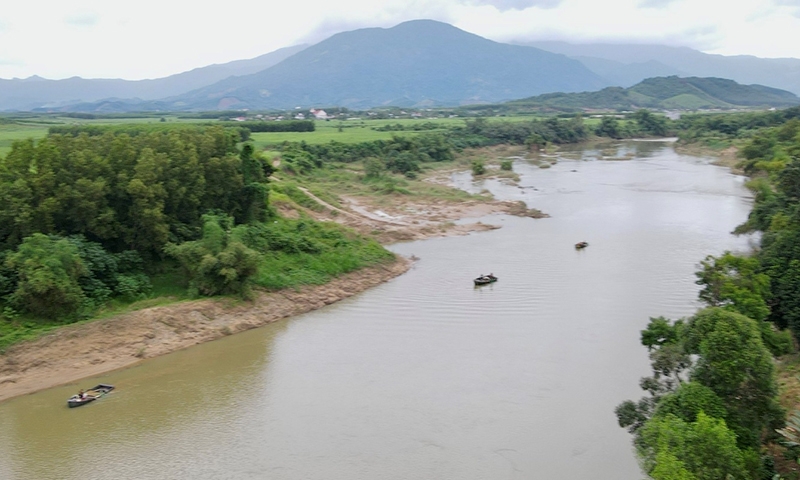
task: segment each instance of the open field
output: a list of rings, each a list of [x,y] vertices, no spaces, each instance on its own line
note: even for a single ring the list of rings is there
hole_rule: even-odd
[[[460,117],[446,118],[392,119],[364,119],[316,121],[316,130],[312,132],[258,132],[251,135],[256,147],[262,149],[279,144],[285,141],[294,142],[304,141],[310,144],[322,144],[334,141],[345,143],[355,143],[391,139],[393,135],[404,136],[413,136],[426,133],[443,132],[450,128],[464,126],[466,118]],[[523,116],[516,117],[491,117],[488,121],[504,121],[511,122],[530,121],[535,117]],[[425,130],[410,130],[414,127],[431,123],[441,128]],[[377,130],[384,127],[400,125],[404,130],[385,131]]]
[[[4,124],[0,124],[0,157],[4,156],[11,150],[11,146],[14,141],[29,138],[39,139],[44,137],[47,133],[48,126],[34,125]]]
[[[467,117],[451,117],[453,118],[383,119],[357,118],[349,120],[316,121],[316,132],[253,132],[251,137],[257,149],[266,149],[270,146],[281,144],[285,141],[294,142],[304,141],[310,144],[322,144],[334,141],[345,143],[355,143],[378,140],[389,140],[395,135],[413,136],[425,133],[443,132],[450,128],[463,126]],[[166,125],[173,125],[177,123],[207,123],[215,124],[216,120],[179,118],[177,115],[166,114],[162,116],[121,118],[107,118],[87,119],[53,115],[35,115],[13,118],[14,123],[0,124],[0,158],[9,152],[13,141],[29,138],[39,139],[45,136],[50,126],[59,125],[114,125],[160,123],[160,119],[164,117]],[[509,116],[507,117],[488,117],[487,121],[519,122],[532,120],[536,118],[531,116]],[[434,124],[437,128],[422,130],[411,130],[416,126],[420,126],[426,124]],[[585,119],[587,125],[592,126],[600,121],[595,119]],[[396,130],[380,131],[387,126],[396,127],[401,126]]]

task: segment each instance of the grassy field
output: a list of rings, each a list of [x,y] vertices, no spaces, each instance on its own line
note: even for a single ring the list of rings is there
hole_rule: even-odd
[[[317,121],[315,132],[255,132],[251,136],[257,149],[265,149],[271,146],[279,144],[285,141],[296,142],[304,141],[310,144],[322,144],[334,141],[345,143],[356,143],[370,141],[391,139],[393,135],[404,136],[412,136],[427,133],[443,132],[450,128],[464,126],[465,118],[455,117],[450,118],[392,119],[365,119]],[[388,125],[394,126],[399,124],[405,128],[411,128],[415,125],[420,125],[430,123],[441,127],[437,129],[416,131],[412,130],[388,131],[381,131],[375,130]],[[526,115],[517,117],[504,117],[490,118],[489,121],[507,121],[511,122],[530,121],[534,118]]]
[[[44,137],[47,133],[48,126],[36,125],[2,124],[0,124],[0,157],[4,157],[11,149],[11,146],[14,141],[29,138],[39,139]]]
[[[454,117],[448,118],[391,119],[371,119],[367,118],[346,120],[316,121],[316,130],[312,132],[255,132],[251,137],[257,149],[262,150],[286,141],[295,142],[305,141],[310,144],[322,144],[334,141],[345,143],[355,143],[392,138],[393,135],[412,136],[427,133],[443,132],[449,128],[463,126],[466,118]],[[35,116],[13,119],[16,123],[0,124],[0,158],[9,153],[12,141],[30,138],[39,139],[45,136],[50,126],[78,124],[85,125],[112,125],[154,123],[160,123],[160,119],[164,117],[166,124],[185,123],[214,123],[214,120],[202,119],[186,119],[166,114],[161,116],[138,118],[115,118],[85,119],[56,116]],[[427,123],[432,123],[441,128],[426,130],[377,131],[380,127],[400,125],[405,128]],[[509,122],[530,121],[536,117],[526,116],[512,116],[508,117],[490,117],[488,121],[504,121]],[[587,119],[587,124],[598,123],[591,119]]]

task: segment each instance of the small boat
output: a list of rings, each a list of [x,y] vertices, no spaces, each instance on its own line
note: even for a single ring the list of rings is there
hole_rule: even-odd
[[[483,285],[493,283],[497,281],[499,279],[492,274],[488,275],[482,275],[474,279],[474,284],[477,285]]]
[[[575,248],[577,249],[581,249],[585,248],[589,246],[588,242],[583,241],[575,244]]]
[[[106,384],[99,384],[94,387],[84,392],[83,396],[78,394],[74,395],[68,399],[68,407],[72,408],[84,405],[93,401],[105,395],[114,389],[114,386]]]

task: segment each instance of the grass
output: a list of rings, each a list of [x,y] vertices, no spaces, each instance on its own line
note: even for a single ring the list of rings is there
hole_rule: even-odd
[[[315,121],[315,132],[256,132],[251,134],[252,141],[259,150],[267,150],[286,141],[293,142],[305,141],[310,144],[322,144],[334,141],[345,143],[356,143],[391,139],[393,135],[412,136],[427,133],[443,132],[450,128],[463,126],[466,118],[454,117],[452,118],[384,119],[361,118],[349,120]],[[9,152],[13,141],[29,138],[39,139],[45,137],[49,127],[55,125],[116,125],[162,123],[159,119],[164,118],[167,125],[198,123],[216,123],[214,119],[186,119],[175,115],[165,114],[148,117],[84,119],[51,115],[33,116],[9,119],[14,123],[0,123],[0,158]],[[441,128],[417,131],[412,130],[390,131],[377,131],[380,127],[400,125],[406,128],[431,122]],[[535,117],[527,116],[508,116],[506,117],[491,117],[486,120],[493,122],[499,121],[510,122],[531,121]],[[589,125],[596,119],[584,119]]]
[[[370,197],[380,203],[380,199],[402,194],[420,200],[436,200],[459,201],[482,198],[463,191],[423,180],[426,174],[460,167],[461,161],[457,160],[453,162],[441,162],[421,164],[423,170],[417,179],[411,179],[398,175],[388,174],[372,179],[365,179],[361,162],[342,164],[331,163],[322,168],[313,170],[310,174],[299,177],[293,177],[286,174],[279,174],[282,180],[291,184],[300,183],[317,197],[332,205],[340,207],[339,195]]]
[[[315,132],[257,132],[250,135],[257,149],[267,149],[272,146],[277,145],[285,141],[294,142],[304,141],[309,144],[322,144],[334,141],[345,143],[356,143],[391,139],[393,135],[410,136],[428,133],[444,132],[451,128],[464,126],[466,118],[455,117],[449,118],[391,119],[366,119],[319,121],[315,123],[316,128]],[[417,131],[413,130],[389,131],[375,130],[388,125],[392,126],[399,125],[408,128],[427,123],[433,123],[441,128]],[[515,116],[513,117],[494,117],[487,119],[492,122],[499,121],[510,122],[531,121],[534,117],[526,116]]]
[[[0,157],[5,157],[10,152],[12,143],[15,141],[29,138],[40,139],[45,137],[48,130],[48,126],[38,125],[8,124],[0,124]]]

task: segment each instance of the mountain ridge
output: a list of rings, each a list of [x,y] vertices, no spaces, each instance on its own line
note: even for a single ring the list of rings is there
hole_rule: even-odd
[[[543,95],[507,102],[510,105],[570,110],[632,110],[640,108],[679,109],[722,108],[785,107],[800,105],[800,98],[788,91],[756,84],[750,85],[743,85],[728,79],[709,77],[687,77],[669,76],[649,78],[629,88],[609,87],[596,92],[560,93]]]
[[[727,78],[742,84],[759,84],[781,89],[800,95],[800,59],[792,58],[762,58],[750,55],[735,55],[729,56],[705,53],[686,47],[675,47],[660,45],[594,43],[586,44],[576,44],[554,41],[541,41],[539,42],[519,42],[519,44],[532,46],[556,53],[560,53],[580,61],[592,71],[624,87],[631,86],[649,77],[672,75]],[[639,72],[632,72],[632,65],[640,65],[647,62],[656,62],[661,66],[659,70],[643,69]]]
[[[290,57],[276,65],[256,74],[228,79],[211,86],[164,101],[176,107],[210,109],[221,108],[220,101],[229,98],[225,105],[246,108],[285,108],[294,106],[337,105],[355,108],[384,105],[409,106],[431,104],[454,105],[461,103],[494,102],[524,96],[525,92],[540,93],[548,91],[576,91],[608,85],[605,81],[574,60],[538,49],[495,42],[446,24],[429,20],[414,20],[389,28],[368,28],[339,33]]]

